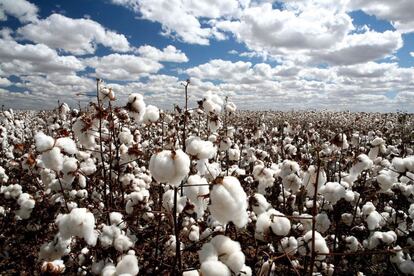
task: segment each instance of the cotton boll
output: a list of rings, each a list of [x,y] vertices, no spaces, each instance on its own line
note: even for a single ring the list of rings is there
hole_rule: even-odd
[[[197,157],[197,159],[210,159],[214,157],[216,153],[217,150],[213,143],[209,141],[204,141],[202,140],[198,137],[192,136],[186,140],[186,151],[189,155]]]
[[[174,211],[173,210],[174,204],[174,190],[167,190],[163,195],[163,200],[162,204],[164,208],[165,209],[170,212]],[[187,201],[187,197],[185,196],[180,196],[179,192],[177,195],[177,213],[181,213],[183,210],[185,206]]]
[[[149,123],[153,123],[159,120],[160,114],[159,115],[159,110],[156,106],[150,105],[149,104],[146,108],[144,118],[144,122],[146,123],[151,122]]]
[[[95,227],[95,220],[94,215],[85,208],[73,208],[69,214],[59,214],[55,222],[58,226],[59,232],[63,239],[68,239],[74,236],[84,238],[87,243],[93,247],[96,243],[97,235],[94,229]]]
[[[329,228],[331,224],[331,223],[327,214],[325,212],[323,213],[319,213],[316,217],[316,224],[315,226],[317,231],[321,233],[325,233]]]
[[[344,183],[341,185],[340,183],[336,182],[328,182],[320,188],[320,194],[322,194],[326,200],[330,202],[335,205],[341,198],[345,198],[346,194],[346,187],[348,186],[345,182],[341,182]]]
[[[22,186],[18,184],[10,184],[12,185],[5,186],[1,186],[0,189],[0,193],[3,194],[6,199],[10,198],[17,199],[22,193]]]
[[[121,213],[117,212],[111,212],[110,215],[110,223],[117,226],[118,227],[122,229],[126,227],[125,221],[124,223],[123,220],[123,215]]]
[[[54,147],[50,150],[46,151],[42,153],[41,158],[42,161],[45,167],[53,170],[57,172],[61,171],[63,167],[63,163],[64,159],[59,148],[58,147]]]
[[[2,184],[7,183],[9,178],[7,174],[6,173],[4,168],[0,166],[0,184]]]
[[[116,267],[116,275],[123,275],[121,274],[130,275],[137,275],[139,271],[138,262],[137,257],[133,255],[127,255],[123,256],[120,262],[119,261]]]
[[[193,270],[184,271],[182,275],[185,276],[198,276],[200,275],[198,271],[198,270],[195,269]]]
[[[200,239],[200,235],[199,228],[198,226],[192,225],[190,231],[189,236],[189,240],[195,242],[199,240]]]
[[[55,141],[52,137],[46,135],[42,132],[38,132],[35,136],[34,138],[35,140],[36,150],[39,152],[43,152],[52,149],[54,145]]]
[[[184,177],[188,175],[190,168],[190,160],[187,154],[185,154],[182,150],[178,150],[174,151],[165,150],[163,151],[152,155],[149,166],[150,172],[154,179],[161,183],[167,183],[178,186]]]
[[[348,176],[346,176],[343,180],[350,184],[352,186],[354,182],[358,177],[362,171],[370,169],[373,165],[373,161],[366,155],[364,154],[360,154],[357,158],[357,163],[354,164],[351,168]]]
[[[313,197],[314,195],[316,183],[316,179],[318,178],[317,188],[318,192],[324,183],[325,184],[327,179],[325,171],[322,168],[319,172],[319,177],[317,172],[315,171],[317,170],[315,166],[311,165],[310,167],[309,165],[308,171],[304,173],[303,180],[303,185],[305,186],[307,193],[308,196]]]
[[[138,205],[140,203],[144,203],[144,204],[149,201],[148,200],[150,196],[149,191],[145,189],[142,189],[142,190],[128,194],[126,198],[127,201],[125,209],[127,214],[132,214],[134,211],[134,206]]]
[[[237,275],[243,269],[248,270],[244,264],[245,260],[245,257],[241,250],[240,244],[223,235],[217,235],[208,243],[204,244],[202,248],[199,252],[199,256],[201,265],[201,271],[202,275],[206,275],[204,273],[208,273],[207,275],[231,275],[231,271]]]
[[[222,262],[216,261],[207,261],[202,263],[200,269],[200,273],[204,276],[231,276],[231,272],[229,268],[224,264]]]
[[[232,102],[228,102],[226,105],[226,110],[231,113],[234,113],[235,112],[237,108],[235,104]]]
[[[257,193],[253,195],[255,196],[250,197],[250,201],[249,199],[252,208],[255,214],[258,216],[263,213],[267,211],[271,206],[271,204],[267,202],[266,198],[261,194],[259,193]]]
[[[120,132],[118,136],[120,143],[127,145],[129,145],[133,143],[133,139],[134,137],[131,133],[129,129],[125,128]]]
[[[44,243],[40,248],[39,256],[39,260],[48,260],[52,261],[53,260],[60,259],[61,257],[69,254],[71,250],[70,243],[71,245],[71,240],[69,239],[63,239],[58,233],[54,238],[54,240],[48,243]]]
[[[284,188],[287,190],[292,192],[293,193],[297,193],[302,185],[302,182],[298,175],[294,174],[290,174],[282,179],[282,183]]]
[[[230,162],[231,161],[238,161],[240,158],[240,152],[239,148],[236,144],[231,147],[233,148],[228,149],[228,154]]]
[[[65,266],[62,260],[55,260],[51,262],[43,262],[42,266],[41,267],[41,272],[47,275],[51,274],[52,275],[57,275],[62,274],[65,270]]]
[[[312,231],[308,231],[304,236],[299,238],[298,240],[298,244],[299,252],[301,255],[310,255],[310,252],[312,252]],[[329,253],[329,248],[327,247],[325,239],[322,237],[320,233],[315,231],[315,252],[320,253],[326,254]],[[323,260],[327,257],[324,255],[317,255],[316,260]]]
[[[114,243],[114,247],[117,251],[122,252],[126,251],[127,250],[133,246],[133,243],[130,238],[124,235],[119,235],[119,236],[115,238]]]
[[[96,172],[97,169],[94,160],[91,158],[89,158],[84,161],[80,163],[80,170],[87,176],[89,176]]]
[[[263,213],[258,216],[256,223],[255,234],[255,238],[260,240],[265,241],[270,233],[269,231],[278,236],[286,236],[290,231],[291,225],[289,219],[283,216],[283,214],[274,209],[269,209],[268,211]]]
[[[240,228],[244,227],[247,223],[248,218],[246,210],[247,210],[247,197],[237,178],[230,176],[225,176],[220,183],[214,185],[210,193],[211,204],[209,207],[210,212],[215,219],[224,224],[226,224],[231,221],[238,227]]]
[[[77,148],[75,143],[71,138],[67,137],[61,137],[63,138],[58,138],[56,141],[56,145],[54,146],[58,147],[66,153],[70,155],[74,154],[77,152]]]
[[[285,252],[290,255],[292,255],[296,254],[298,246],[298,243],[295,237],[291,236],[292,237],[285,237],[280,240],[280,244],[278,246],[278,251],[282,253],[286,253]]]
[[[21,219],[26,219],[30,218],[31,212],[35,205],[35,202],[30,195],[26,193],[21,193],[17,201],[20,207],[20,209],[16,211],[16,216]]]
[[[385,192],[389,190],[392,186],[394,183],[398,182],[398,174],[397,174],[394,172],[387,170],[381,170],[379,174],[376,179],[378,183],[381,188],[381,191]]]
[[[402,273],[403,273],[407,275],[414,275],[414,262],[411,260],[406,260],[401,263],[400,263],[398,267]]]
[[[369,230],[373,230],[380,227],[380,223],[382,219],[381,213],[380,215],[377,211],[372,211],[368,216],[366,219],[366,220],[368,227]]]
[[[183,188],[183,192],[185,196],[189,199],[191,203],[195,205],[195,210],[199,219],[203,216],[208,204],[207,196],[209,195],[209,186],[206,179],[198,175],[190,175],[187,180],[187,185]]]
[[[141,122],[144,118],[145,112],[145,108],[146,106],[143,100],[143,96],[139,94],[135,93],[134,93],[130,95],[129,94],[128,100],[127,107],[130,112],[130,116],[136,120],[137,122]]]

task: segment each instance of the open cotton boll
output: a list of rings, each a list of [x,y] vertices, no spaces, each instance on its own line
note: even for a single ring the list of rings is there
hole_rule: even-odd
[[[366,155],[365,154],[361,154],[357,157],[357,161],[351,168],[348,176],[344,177],[343,181],[344,180],[352,186],[354,182],[358,177],[362,171],[370,169],[373,165],[373,161]]]
[[[200,238],[200,234],[199,227],[195,225],[192,225],[190,231],[189,236],[189,240],[195,242],[199,240]]]
[[[233,273],[237,275],[244,269],[248,270],[245,265],[245,257],[242,251],[239,243],[234,241],[227,237],[222,235],[216,235],[209,243],[205,243],[199,252],[199,257],[201,265],[201,269],[202,275],[230,275]]]
[[[207,261],[202,263],[200,269],[200,271],[201,275],[206,276],[231,276],[231,272],[229,268],[224,264],[222,262],[211,260],[212,261]]]
[[[80,144],[84,146],[87,149],[92,149],[96,146],[95,133],[90,129],[89,129],[87,125],[83,122],[81,117],[79,117],[75,122],[73,125],[73,131]]]
[[[291,236],[289,237],[285,237],[280,240],[280,244],[278,246],[278,251],[282,253],[286,253],[285,252],[290,255],[294,255],[297,251],[298,245],[298,243],[295,237]]]
[[[42,161],[45,167],[53,170],[57,172],[61,171],[63,167],[63,163],[64,159],[59,148],[58,147],[54,147],[50,150],[46,151],[42,153],[41,158]]]
[[[4,168],[0,166],[0,184],[2,184],[7,183],[9,178],[7,174],[6,173]]]
[[[368,157],[372,160],[373,160],[377,157],[379,152],[384,153],[386,152],[385,142],[382,138],[378,137],[375,138],[375,139],[371,141],[371,146],[372,146],[368,154]]]
[[[130,116],[135,119],[134,120],[138,122],[142,122],[144,118],[146,105],[144,101],[143,100],[143,96],[139,94],[135,93],[129,95],[128,99],[127,108],[130,112]]]
[[[126,207],[125,207],[127,215],[128,214],[132,214],[134,210],[134,206],[138,205],[140,203],[146,203],[148,200],[150,196],[149,191],[146,189],[141,189],[140,191],[129,193],[126,198],[127,200]]]
[[[32,198],[30,194],[26,193],[21,193],[17,201],[20,207],[20,209],[16,211],[16,216],[21,219],[26,219],[30,218],[31,213],[35,205],[35,201]]]
[[[45,275],[57,275],[62,274],[65,270],[65,266],[63,260],[55,260],[51,262],[43,262],[41,268],[41,272]]]
[[[310,255],[312,251],[312,231],[307,231],[304,236],[299,238],[298,241],[298,250],[301,255]],[[319,232],[315,231],[315,252],[325,254],[329,253],[329,249],[327,245],[325,240]],[[316,260],[323,260],[327,257],[324,255],[317,255]]]
[[[329,219],[328,215],[324,212],[320,213],[316,216],[316,224],[315,226],[317,231],[321,233],[325,233],[329,228],[331,224],[331,222]]]
[[[231,221],[238,227],[241,228],[245,226],[248,222],[247,207],[247,197],[245,192],[241,186],[237,178],[230,176],[225,176],[219,183],[214,185],[210,193],[210,203],[209,209],[212,216],[221,223],[226,224]]]
[[[12,185],[5,186],[1,186],[0,189],[0,193],[5,195],[3,196],[7,199],[11,198],[16,199],[22,194],[22,186],[18,184],[10,184]]]
[[[75,154],[77,151],[76,143],[70,138],[68,137],[57,138],[55,146],[58,147],[66,153],[70,155]]]
[[[128,128],[124,128],[119,134],[118,136],[120,143],[127,145],[129,145],[133,143],[133,139],[135,137],[133,136]]]
[[[149,104],[146,108],[144,116],[144,122],[147,123],[153,123],[159,120],[160,116],[159,110],[156,106],[150,105]]]
[[[210,159],[214,157],[216,153],[217,149],[216,148],[213,144],[212,142],[208,141],[201,140],[200,138],[195,136],[190,136],[186,141],[186,151],[189,155],[194,156],[198,159]]]
[[[174,207],[174,190],[169,190],[164,193],[162,198],[163,200],[162,204],[164,208],[165,209],[170,212],[172,212]],[[187,197],[185,196],[180,196],[179,191],[177,194],[177,213],[181,213],[183,210],[185,206],[187,201]]]
[[[152,155],[150,162],[149,167],[151,174],[155,180],[161,183],[167,183],[178,186],[183,179],[188,175],[190,168],[190,158],[180,149],[175,151],[165,150],[158,153]]]
[[[208,204],[208,199],[205,197],[209,195],[209,187],[207,183],[207,180],[199,175],[190,175],[187,180],[187,185],[183,188],[183,192],[185,196],[189,199],[191,203],[195,205],[195,212],[197,213],[197,217],[200,218],[203,216]]]
[[[253,195],[255,196],[250,197],[250,199],[249,201],[254,213],[258,216],[263,213],[267,211],[271,206],[271,205],[262,194],[258,193],[257,193]]]
[[[40,248],[39,255],[39,260],[47,260],[51,261],[53,260],[60,259],[61,257],[69,254],[71,250],[71,239],[63,239],[59,233],[58,233],[51,242],[42,244]]]
[[[321,187],[326,183],[327,179],[325,171],[321,168],[319,172],[319,177],[316,170],[317,170],[315,166],[311,165],[308,169],[304,174],[303,179],[303,185],[305,186],[307,193],[308,196],[312,197],[314,196],[316,183],[318,177],[317,190],[320,191]]]
[[[238,161],[240,158],[240,151],[238,146],[236,145],[238,144],[234,144],[229,150],[228,148],[228,152],[229,160],[232,161]]]
[[[139,269],[137,257],[134,255],[127,254],[129,255],[124,255],[116,267],[116,275],[129,275],[133,276],[138,274],[139,273]]]
[[[97,238],[97,234],[95,230],[95,220],[94,215],[85,208],[73,208],[69,214],[59,214],[57,217],[55,222],[58,226],[59,232],[63,239],[69,239],[73,236],[84,238],[87,243],[92,246],[95,246]]]
[[[319,191],[324,197],[324,198],[330,202],[334,205],[342,198],[346,198],[346,194],[347,190],[346,189],[350,186],[345,182],[340,183],[336,182],[327,182],[326,184],[321,187]]]
[[[267,240],[270,230],[274,234],[278,236],[285,236],[289,234],[291,227],[290,222],[288,218],[284,217],[284,215],[278,211],[274,209],[269,209],[269,210],[259,215],[257,219],[255,231],[255,238],[263,241]]]
[[[365,220],[367,222],[368,228],[369,230],[373,230],[380,227],[380,224],[383,219],[381,215],[377,211],[373,211],[369,213],[369,214]]]
[[[391,188],[394,183],[398,182],[398,173],[388,170],[381,170],[379,174],[376,179],[380,187],[382,192],[386,192],[387,191]]]
[[[231,113],[234,113],[235,112],[237,108],[235,104],[232,102],[228,102],[226,105],[226,110]]]
[[[283,186],[285,190],[290,191],[295,194],[296,193],[297,193],[302,185],[302,182],[298,175],[294,174],[290,174],[282,179]]]
[[[35,138],[34,136],[36,149],[39,152],[43,152],[49,150],[53,148],[55,141],[53,138],[47,135],[42,132],[38,132],[37,134],[36,132]]]
[[[369,249],[371,250],[377,247],[382,243],[389,244],[391,244],[397,240],[397,234],[393,231],[391,231],[383,232],[376,231],[370,235],[368,239],[363,241],[363,243],[364,247]]]
[[[91,158],[89,158],[84,161],[80,163],[80,170],[87,176],[89,176],[96,172],[97,169],[94,160]]]
[[[399,264],[398,267],[402,273],[406,274],[407,275],[414,275],[414,262],[411,260],[405,260]]]

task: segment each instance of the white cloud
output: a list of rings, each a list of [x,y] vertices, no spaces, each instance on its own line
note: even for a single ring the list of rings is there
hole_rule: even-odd
[[[334,47],[338,41],[340,41],[353,29],[352,20],[346,13],[335,13],[326,9],[290,10],[285,10],[273,9],[270,3],[263,4],[251,7],[244,10],[239,20],[230,20],[218,21],[216,25],[219,29],[233,33],[237,40],[245,44],[249,49],[259,52],[264,51],[275,55],[282,54],[286,51],[294,51],[314,49],[324,49]]]
[[[69,73],[84,70],[84,65],[75,56],[59,56],[56,51],[43,44],[20,44],[10,38],[2,38],[0,41],[0,58],[2,61],[0,65],[0,72],[6,76],[13,75],[46,74],[54,72],[65,73]]]
[[[6,78],[4,78],[0,77],[0,87],[6,87],[11,85],[12,83]]]
[[[412,0],[372,0],[368,1],[364,0],[351,0],[349,3],[349,10],[358,10],[360,9],[369,15],[373,15],[380,19],[386,20],[390,22],[396,29],[402,32],[414,32],[414,4]]]
[[[410,52],[410,54],[413,58],[414,56],[414,52]]]
[[[7,20],[7,15],[9,15],[18,18],[19,21],[25,23],[35,21],[37,20],[37,16],[38,8],[33,4],[25,0],[0,0],[0,21]]]
[[[167,62],[178,62],[176,63],[188,62],[188,59],[186,55],[182,52],[174,47],[175,46],[170,45],[164,48],[162,51],[154,47],[147,45],[143,45],[145,46],[141,46],[136,50],[138,54],[139,54],[143,57],[156,61]]]
[[[158,1],[148,0],[111,0],[115,4],[125,6],[140,14],[142,18],[155,22],[159,22],[162,26],[163,34],[169,36],[173,36],[187,43],[205,45],[209,45],[209,39],[213,37],[220,40],[225,37],[213,27],[207,26],[202,26],[199,19],[213,19],[223,17],[230,17],[235,16],[240,12],[240,8],[243,4],[236,0],[215,0],[203,1],[181,0],[162,0]]]
[[[101,44],[112,49],[113,51],[122,52],[126,52],[131,50],[128,40],[124,35],[106,29],[98,23],[89,19],[74,19],[58,14],[53,14],[45,19],[34,22],[19,28],[17,31],[21,36],[36,43],[42,43],[52,48],[59,49],[78,55],[95,53],[97,44]]]
[[[314,53],[314,62],[324,61],[336,65],[346,65],[362,63],[377,60],[388,56],[394,53],[403,46],[403,42],[400,32],[386,31],[384,33],[380,33],[372,31],[369,31],[364,33],[357,33],[348,35],[339,45],[332,49],[321,51]]]
[[[95,76],[101,78],[108,80],[121,80],[125,81],[130,80],[137,80],[141,77],[146,76],[151,73],[155,73],[159,71],[163,66],[156,61],[146,58],[133,55],[110,54],[106,56],[89,58],[84,60],[85,64],[95,69]]]

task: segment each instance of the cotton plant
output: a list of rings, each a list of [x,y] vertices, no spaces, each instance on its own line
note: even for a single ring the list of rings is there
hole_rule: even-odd
[[[274,172],[271,168],[267,168],[262,164],[258,164],[253,168],[253,172],[252,172],[255,179],[259,182],[258,189],[258,193],[264,194],[266,193],[266,189],[272,187],[274,184],[275,180],[274,176]]]
[[[278,236],[284,236],[288,235],[291,229],[291,224],[289,219],[285,217],[282,213],[272,208],[262,213],[258,217],[256,222],[255,231],[255,238],[263,241],[268,240],[271,234]]]
[[[251,268],[245,265],[245,256],[241,250],[241,247],[239,243],[232,240],[228,237],[221,235],[217,235],[208,242],[204,244],[199,252],[200,270],[201,275],[206,276],[229,276],[233,274],[238,275],[252,275]]]
[[[186,153],[179,149],[174,151],[166,150],[153,154],[150,160],[149,169],[153,178],[160,183],[168,183],[172,185],[176,186],[180,185],[181,181],[188,175],[190,168],[190,159]]]
[[[221,179],[217,180],[217,184],[214,184],[210,192],[210,204],[208,208],[211,214],[215,219],[224,224],[231,222],[233,222],[237,227],[241,228],[245,226],[248,222],[247,205],[247,197],[245,192],[241,186],[237,178],[230,176],[225,176]]]
[[[298,250],[299,254],[304,255],[310,256],[311,252],[313,251],[317,253],[321,253],[320,255],[316,255],[316,260],[324,260],[327,256],[322,254],[327,254],[330,252],[325,240],[321,234],[319,232],[315,231],[314,235],[315,237],[314,244],[314,248],[313,250],[312,240],[313,239],[312,235],[313,235],[312,231],[307,231],[303,236],[298,238]]]
[[[129,112],[129,116],[135,120],[136,122],[141,123],[144,119],[146,109],[146,105],[141,94],[135,93],[128,95],[128,100],[127,105],[126,107]]]
[[[183,193],[194,206],[194,210],[198,218],[202,218],[208,205],[209,187],[207,180],[199,175],[190,175],[187,180],[187,184],[183,189]]]

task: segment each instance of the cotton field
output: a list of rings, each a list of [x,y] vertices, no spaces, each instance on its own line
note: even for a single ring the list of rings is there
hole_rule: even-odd
[[[59,275],[216,275],[414,275],[414,115],[404,113],[382,114],[320,111],[262,112],[239,111],[230,98],[208,92],[196,103],[188,104],[187,93],[192,94],[189,80],[183,92],[183,104],[175,106],[173,111],[164,111],[146,101],[142,94],[131,94],[124,102],[116,99],[116,92],[98,80],[97,97],[87,107],[71,108],[65,103],[50,111],[2,111],[0,115],[0,186],[0,271],[2,275],[28,274]]]

